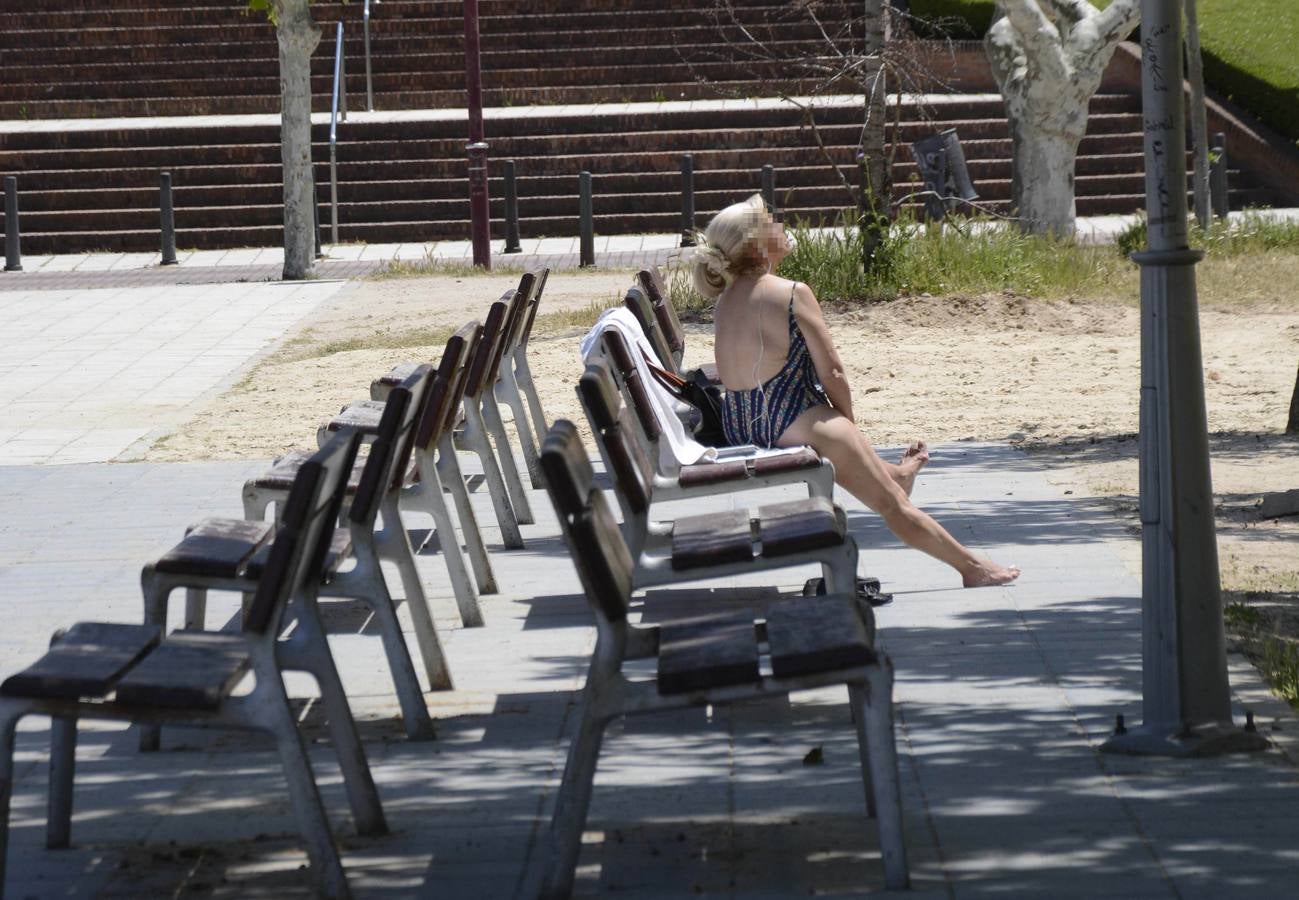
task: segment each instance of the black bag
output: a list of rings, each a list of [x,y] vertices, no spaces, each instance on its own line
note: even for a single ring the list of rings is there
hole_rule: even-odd
[[[645,361],[654,377],[676,399],[699,410],[700,416],[693,429],[693,439],[706,446],[717,447],[728,446],[722,424],[722,401],[720,388],[709,381],[700,369],[690,370],[684,378],[662,368],[645,356]]]

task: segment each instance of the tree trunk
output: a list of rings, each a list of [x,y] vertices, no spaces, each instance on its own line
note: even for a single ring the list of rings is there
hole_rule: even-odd
[[[1201,50],[1198,25],[1197,0],[1183,0],[1186,24],[1186,38],[1187,74],[1191,90],[1191,104],[1190,109],[1193,143],[1193,156],[1194,164],[1193,189],[1195,212],[1200,225],[1207,233],[1211,223],[1209,177],[1209,157],[1207,119]]]
[[[1012,181],[1012,199],[1023,229],[1034,234],[1053,234],[1058,237],[1071,237],[1075,229],[1075,163],[1079,140],[1071,135],[1043,131],[1032,122],[1011,118],[1012,141],[1016,160]]]
[[[281,86],[281,141],[284,193],[284,263],[282,277],[287,280],[308,278],[313,274],[315,237],[314,190],[312,174],[310,58],[320,40],[320,31],[312,20],[307,0],[275,0],[275,5]]]
[[[891,192],[889,162],[886,153],[887,88],[883,61],[886,39],[887,0],[864,0],[866,82],[869,87],[865,98],[866,118],[863,130],[861,151],[864,157],[864,178],[860,226],[863,237],[863,265],[868,272],[873,268],[877,249],[888,226]]]
[[[1291,399],[1287,424],[1285,430],[1287,434],[1294,434],[1299,435],[1299,372],[1297,370],[1295,387]]]

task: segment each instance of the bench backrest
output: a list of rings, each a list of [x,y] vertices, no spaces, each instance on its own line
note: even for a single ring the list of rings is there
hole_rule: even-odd
[[[652,267],[638,271],[637,281],[648,298],[655,314],[657,322],[679,370],[684,355],[685,345],[685,334],[674,306],[669,298],[667,288],[657,267]]]
[[[502,299],[493,303],[484,322],[482,335],[470,366],[470,371],[465,390],[465,397],[478,400],[485,389],[496,381],[496,370],[495,366],[499,365],[503,328],[508,310],[507,300],[514,294],[509,291]]]
[[[548,277],[549,270],[546,266],[534,271],[535,282],[530,303],[529,303],[525,321],[519,338],[518,345],[526,349],[537,315],[538,310]]]
[[[630,553],[604,496],[595,484],[590,462],[573,422],[559,419],[551,428],[543,445],[540,458],[548,493],[560,521],[563,533],[589,602],[599,618],[614,622],[625,621],[631,594],[633,562]]]
[[[424,449],[433,450],[454,421],[468,378],[468,370],[482,332],[482,327],[475,321],[462,326],[448,339],[432,383],[415,439],[416,445]]]
[[[670,371],[678,371],[678,367],[665,337],[659,326],[658,321],[647,294],[637,285],[629,288],[624,298],[624,305],[633,313],[658,357],[655,363]]]
[[[415,436],[415,425],[432,381],[432,366],[419,365],[407,378],[389,392],[380,421],[349,512],[349,520],[372,528],[385,492],[399,490],[403,484]]]
[[[579,381],[578,394],[614,483],[616,493],[624,509],[624,518],[642,515],[649,510],[653,480],[653,464],[644,445],[632,432],[634,425],[617,389],[606,359],[592,359]]]
[[[601,342],[616,382],[621,386],[626,400],[647,441],[656,445],[662,435],[662,428],[649,394],[650,387],[645,384],[632,354],[639,351],[629,346],[619,331],[609,328],[602,333]]]
[[[526,272],[521,276],[519,287],[511,298],[507,318],[506,332],[502,350],[502,356],[512,356],[521,338],[537,283],[535,273]]]
[[[353,428],[343,428],[303,464],[295,477],[276,530],[266,566],[244,620],[244,631],[263,634],[270,628],[278,629],[280,615],[291,597],[301,590],[315,590],[319,582],[359,443],[359,436]]]

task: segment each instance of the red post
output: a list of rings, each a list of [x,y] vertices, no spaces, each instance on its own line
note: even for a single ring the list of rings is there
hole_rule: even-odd
[[[473,257],[474,265],[490,269],[489,207],[487,165],[487,145],[484,139],[478,17],[478,0],[464,0],[465,54],[469,125],[469,143],[467,147]]]

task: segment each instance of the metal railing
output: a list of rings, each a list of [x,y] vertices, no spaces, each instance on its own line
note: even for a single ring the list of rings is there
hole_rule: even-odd
[[[331,227],[331,243],[335,244],[339,243],[338,222],[337,172],[336,156],[337,124],[340,118],[340,98],[341,100],[341,121],[346,121],[347,111],[343,33],[343,24],[340,20],[337,24],[329,139],[330,155]]]
[[[371,0],[365,0],[363,12],[364,49],[367,104],[367,111],[374,111],[372,83],[370,29],[369,30]],[[377,4],[381,0],[373,0]]]

